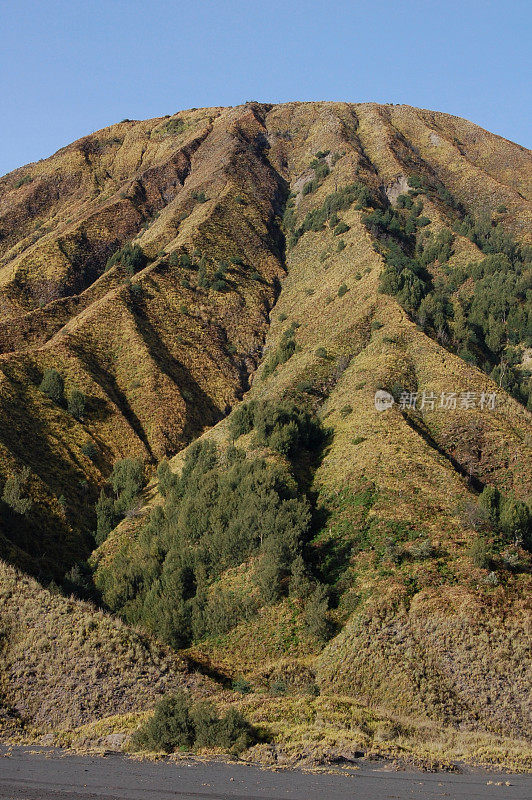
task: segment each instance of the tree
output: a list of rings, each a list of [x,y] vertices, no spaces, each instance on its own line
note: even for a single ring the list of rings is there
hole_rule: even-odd
[[[501,496],[499,490],[494,486],[487,485],[483,490],[479,498],[480,505],[487,513],[490,523],[494,526],[498,525],[501,500]]]
[[[529,550],[532,546],[532,515],[530,510],[524,502],[509,497],[503,502],[500,514],[500,525],[503,532],[517,544],[521,544]]]
[[[253,419],[255,404],[253,402],[246,404],[242,404],[239,406],[232,412],[229,423],[229,428],[232,438],[235,439],[250,432],[253,427]]]
[[[138,244],[132,245],[131,243],[127,243],[120,249],[113,254],[108,260],[106,266],[106,270],[118,264],[122,265],[130,275],[133,275],[146,266],[147,259],[142,249]]]
[[[59,405],[64,402],[64,380],[58,371],[53,368],[45,370],[39,389],[53,402]]]
[[[70,414],[79,421],[82,421],[84,416],[86,403],[86,396],[80,390],[74,389],[70,395],[68,401],[68,409]]]
[[[24,515],[28,513],[32,505],[32,501],[28,498],[22,496],[27,482],[30,476],[30,471],[29,467],[24,467],[20,473],[9,476],[5,483],[2,497],[3,501],[8,505],[18,514]]]
[[[304,619],[306,627],[310,634],[320,641],[325,641],[330,637],[331,631],[331,627],[328,615],[329,602],[327,588],[320,583],[310,596],[305,605],[304,614]]]
[[[141,459],[125,458],[115,462],[110,479],[110,483],[116,496],[115,509],[117,513],[124,514],[133,507],[144,484],[144,467]]]
[[[309,595],[311,588],[311,583],[309,579],[303,557],[299,553],[291,564],[291,575],[289,585],[289,592],[290,596],[303,598]]]
[[[116,518],[113,499],[107,497],[103,489],[102,489],[96,505],[97,529],[95,538],[98,545],[101,545],[115,526],[116,522]]]
[[[471,560],[476,567],[483,569],[488,569],[491,565],[491,549],[488,541],[484,536],[480,535],[475,538],[469,547],[468,554]]]
[[[176,481],[176,477],[172,471],[167,460],[163,459],[159,464],[157,470],[157,475],[159,483],[159,490],[163,497],[167,497],[168,494]]]

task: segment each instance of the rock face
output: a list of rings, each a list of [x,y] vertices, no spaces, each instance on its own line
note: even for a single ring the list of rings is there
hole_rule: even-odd
[[[234,108],[197,109],[145,122],[124,121],[71,144],[47,160],[26,166],[0,179],[0,481],[30,467],[24,491],[33,504],[24,516],[0,504],[0,556],[44,579],[57,578],[91,553],[95,498],[117,457],[140,456],[151,470],[163,456],[173,457],[202,434],[226,437],[225,416],[247,391],[249,398],[279,398],[312,380],[320,413],[332,430],[330,443],[313,476],[313,488],[326,497],[333,511],[324,538],[338,548],[352,547],[353,583],[348,593],[357,611],[339,610],[338,625],[347,624],[313,665],[322,691],[335,691],[454,724],[463,721],[518,736],[528,734],[523,648],[504,653],[528,619],[528,570],[517,568],[493,586],[465,555],[474,535],[466,513],[481,487],[490,484],[525,500],[532,490],[530,413],[484,373],[452,352],[445,341],[429,334],[395,300],[379,290],[384,261],[378,240],[363,222],[364,202],[342,209],[339,227],[312,223],[331,193],[357,182],[383,208],[394,207],[415,174],[439,187],[436,193],[421,195],[429,233],[452,228],[458,215],[493,216],[523,245],[531,240],[532,153],[451,115],[403,106],[333,103],[248,104]],[[449,414],[436,405],[415,416],[397,405],[376,414],[375,390],[414,385],[418,393],[499,394],[496,410],[460,405]],[[411,574],[374,564],[375,548],[359,548],[357,536],[371,524],[389,526],[389,541],[428,540],[426,558],[409,554]],[[296,323],[297,352],[266,381],[261,365],[291,323]],[[451,262],[465,268],[485,257],[473,241],[457,233]],[[53,403],[39,388],[44,371],[53,367],[64,377],[65,402]],[[233,643],[243,669],[257,669],[258,645],[241,635]],[[127,520],[99,555],[112,560],[116,543],[135,534],[136,520]],[[77,418],[68,411],[68,398],[75,389],[86,395],[86,410]],[[370,483],[376,498],[366,519],[357,492]],[[124,246],[140,246],[144,260],[132,269],[123,255]],[[100,712],[92,705],[85,715],[77,697],[75,718],[86,721]],[[29,715],[40,719],[31,691],[25,707]],[[261,657],[274,663],[279,654],[262,644]],[[18,686],[20,662],[11,659],[10,677]],[[479,608],[469,627],[465,608]],[[488,639],[499,655],[490,664]],[[145,707],[141,684],[135,707]],[[120,686],[109,697],[112,704],[125,689]],[[501,671],[520,673],[513,684]]]

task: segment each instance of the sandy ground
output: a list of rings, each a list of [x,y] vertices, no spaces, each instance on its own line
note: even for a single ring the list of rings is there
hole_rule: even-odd
[[[406,772],[396,772],[374,764],[364,764],[358,769],[345,774],[319,774],[296,771],[269,771],[246,765],[185,760],[178,763],[138,761],[115,754],[104,757],[72,755],[55,751],[38,751],[20,747],[9,750],[0,746],[0,800],[178,800],[182,798],[204,800],[377,800],[416,798],[423,800],[474,800],[478,798],[498,800],[528,800],[532,795],[532,776],[518,775],[502,775],[477,771],[461,774]]]

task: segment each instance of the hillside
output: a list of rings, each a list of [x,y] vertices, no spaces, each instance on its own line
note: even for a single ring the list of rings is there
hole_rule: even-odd
[[[451,731],[465,731],[460,757],[509,761],[530,734],[531,415],[530,411],[532,158],[530,151],[451,116],[404,106],[336,103],[249,104],[234,108],[197,109],[146,122],[123,121],[0,179],[0,475],[19,477],[12,501],[1,503],[1,556],[13,565],[93,600],[173,647],[206,673],[247,688],[239,703],[288,750],[301,748],[307,734],[301,720],[287,730],[279,723],[287,708],[313,722],[306,746],[315,748],[322,718],[330,747],[387,748],[418,753],[428,725],[440,759]],[[113,464],[126,457],[141,459],[149,486],[113,515]],[[103,486],[110,521],[95,550],[95,504]],[[142,691],[113,713],[143,711],[148,701]],[[39,612],[53,628],[58,598],[43,600]],[[21,686],[8,670],[4,695],[14,704]],[[377,390],[395,399],[391,407],[378,412],[374,401]],[[106,716],[103,703],[90,708],[83,723]],[[26,706],[26,716],[40,722],[37,710]],[[37,612],[28,596],[28,619]]]

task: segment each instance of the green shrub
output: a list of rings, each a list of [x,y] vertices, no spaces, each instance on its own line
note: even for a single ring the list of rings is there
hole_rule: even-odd
[[[156,751],[173,752],[178,749],[190,749],[204,747],[219,747],[236,754],[240,754],[257,740],[255,730],[236,709],[231,708],[221,718],[211,703],[204,701],[192,703],[184,692],[180,692],[173,696],[163,698],[156,707],[153,717],[132,736],[132,748]]]
[[[70,414],[79,421],[83,421],[86,404],[86,396],[80,390],[74,389],[71,393],[68,400],[68,409]]]
[[[252,691],[252,687],[250,683],[246,679],[242,677],[238,677],[232,681],[232,690],[239,693],[244,694],[248,694]]]
[[[321,231],[327,222],[331,220],[337,212],[348,208],[353,202],[357,201],[357,207],[365,207],[370,204],[371,198],[369,191],[363,183],[354,183],[340,189],[326,197],[322,206],[307,213],[300,227],[295,230],[295,212],[293,205],[287,206],[285,213],[285,226],[293,232],[290,243],[291,247],[295,245],[300,237],[307,231]]]
[[[262,374],[262,378],[265,379],[274,372],[277,367],[281,364],[286,363],[296,351],[295,332],[295,326],[294,324],[282,334],[281,340],[275,352],[269,356],[264,365]]]
[[[489,569],[491,564],[491,549],[488,541],[482,536],[477,536],[471,544],[468,550],[468,555],[474,565],[475,566],[482,569]]]
[[[346,245],[345,241],[342,239],[338,241],[337,248],[336,247],[337,252],[339,252],[343,251],[344,248],[345,250]]]
[[[317,180],[321,182],[329,175],[330,171],[329,167],[325,161],[321,161],[321,163],[318,163],[316,167],[314,167],[315,175]]]
[[[319,358],[323,359],[327,359],[328,356],[327,351],[324,347],[318,347],[315,352],[315,355]]]
[[[172,118],[165,123],[160,130],[167,135],[176,135],[183,131],[185,124],[183,120],[179,118]]]
[[[123,614],[129,624],[140,624],[174,647],[184,647],[206,635],[223,635],[241,620],[250,618],[258,610],[254,594],[219,589],[216,578],[229,568],[237,566],[253,556],[267,568],[268,578],[259,577],[263,602],[269,602],[287,590],[290,567],[309,535],[310,516],[309,505],[287,468],[260,458],[248,458],[234,447],[221,454],[213,442],[199,442],[188,449],[181,474],[176,477],[163,506],[155,506],[134,544],[126,543],[111,562],[98,571],[98,587],[108,607]],[[319,427],[299,409],[288,409],[282,414],[261,407],[258,421],[261,434],[268,446],[291,450],[295,446],[309,446],[319,434]]]
[[[321,438],[321,430],[318,422],[306,409],[297,407],[294,403],[287,401],[276,403],[272,401],[265,401],[256,405],[254,409],[253,421],[258,443],[270,447],[286,456],[290,456],[300,449],[312,449],[319,445]]]
[[[291,564],[290,572],[291,572],[289,584],[289,593],[291,597],[304,598],[308,596],[311,590],[312,586],[304,560],[300,553],[298,554]]]
[[[81,452],[88,458],[92,461],[95,462],[98,456],[98,451],[95,445],[91,440],[81,446]]]
[[[347,293],[348,289],[347,285],[344,282],[339,288],[337,293],[338,295],[338,297],[342,297]]]
[[[2,497],[3,501],[17,514],[24,515],[28,513],[32,506],[32,501],[28,498],[22,497],[31,473],[29,467],[24,467],[20,473],[13,474],[8,477],[4,486]]]
[[[22,187],[20,186],[26,185],[32,182],[33,182],[33,178],[29,175],[26,175],[16,181],[15,183],[15,187],[16,189]]]
[[[171,752],[181,748],[188,749],[192,748],[195,738],[194,724],[190,712],[190,703],[184,691],[177,694],[164,698],[157,704],[153,717],[139,730],[132,736],[132,744],[134,749],[143,749],[147,750]]]
[[[335,226],[334,231],[334,235],[338,236],[348,231],[349,231],[350,227],[345,222],[341,221]]]
[[[64,380],[58,371],[53,368],[45,370],[40,386],[40,391],[44,393],[51,401],[59,405],[64,404]]]
[[[522,501],[510,497],[503,500],[500,516],[500,527],[508,540],[521,545],[528,549],[532,549],[532,515],[529,507]]]

